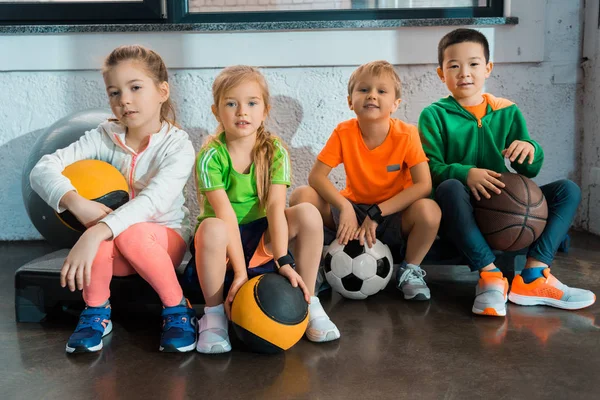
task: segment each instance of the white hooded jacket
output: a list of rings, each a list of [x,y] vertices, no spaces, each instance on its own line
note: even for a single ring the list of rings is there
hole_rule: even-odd
[[[67,147],[52,154],[43,156],[33,169],[30,175],[31,188],[48,204],[57,212],[66,211],[59,204],[62,197],[68,192],[75,189],[71,183],[62,173],[65,167],[79,160],[94,159],[105,161],[117,168],[126,179],[129,187],[130,201],[101,220],[111,229],[115,238],[133,224],[144,222],[153,222],[173,229],[178,232],[187,243],[193,234],[188,211],[184,204],[183,188],[192,172],[195,159],[195,151],[187,133],[165,122],[159,132],[152,135],[146,148],[137,153],[125,144],[125,128],[117,122],[106,121],[93,130],[87,132],[77,141]]]

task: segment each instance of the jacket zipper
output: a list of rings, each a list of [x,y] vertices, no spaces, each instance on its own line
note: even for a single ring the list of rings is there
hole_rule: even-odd
[[[135,198],[135,191],[134,187],[133,182],[134,171],[138,154],[133,153],[131,162],[130,167],[130,172],[129,177],[131,192],[131,199]]]
[[[452,98],[457,105],[460,111],[463,115],[468,115],[470,119],[475,120],[477,123],[478,130],[477,133],[477,143],[476,150],[477,148],[476,161],[476,165],[481,165],[481,158],[480,151],[482,135],[482,119],[478,118],[477,118],[472,114],[467,111],[453,98]]]
[[[130,200],[136,197],[134,186],[134,171],[136,166],[136,162],[139,156],[148,148],[150,144],[151,138],[149,138],[148,144],[138,153],[129,150],[122,142],[118,136],[114,134],[115,139],[118,141],[122,148],[128,151],[132,154],[132,159],[130,165],[129,181],[129,185],[131,192]]]

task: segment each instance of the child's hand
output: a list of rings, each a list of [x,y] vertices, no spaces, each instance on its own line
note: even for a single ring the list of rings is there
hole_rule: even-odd
[[[279,274],[287,278],[290,282],[293,287],[300,287],[304,294],[304,297],[307,303],[310,303],[310,293],[307,288],[301,276],[289,265],[285,265],[279,269]]]
[[[362,225],[359,230],[358,235],[359,240],[361,245],[364,245],[364,240],[366,236],[368,248],[370,248],[375,244],[376,240],[376,230],[378,223],[372,220],[367,216],[364,220]]]
[[[529,156],[529,164],[532,164],[534,160],[534,156],[535,148],[531,143],[519,140],[514,140],[507,149],[502,150],[502,155],[507,158],[509,158],[512,163],[518,158],[518,164],[522,164]]]
[[[81,290],[91,283],[91,268],[101,242],[106,239],[100,234],[98,234],[98,229],[94,230],[89,230],[85,232],[76,243],[69,253],[63,264],[61,271],[60,278],[62,287],[68,286],[70,291]],[[101,229],[110,229],[107,227]]]
[[[501,193],[499,187],[501,188],[505,187],[505,184],[496,178],[501,177],[501,174],[491,170],[476,168],[471,168],[468,173],[467,180],[467,184],[476,200],[481,200],[479,194],[481,194],[488,199],[492,197],[487,190],[489,190],[497,194]]]
[[[247,273],[242,274],[235,274],[234,279],[228,293],[224,306],[227,317],[231,320],[231,305],[237,293],[243,284],[247,282],[248,278]]]
[[[71,204],[69,210],[87,229],[93,226],[100,220],[112,212],[113,210],[106,206],[98,202],[92,201],[79,196],[79,199]]]
[[[341,210],[340,215],[340,219],[336,237],[338,239],[338,243],[345,245],[351,240],[356,239],[358,235],[359,226],[353,206],[350,202],[346,202],[345,207]]]

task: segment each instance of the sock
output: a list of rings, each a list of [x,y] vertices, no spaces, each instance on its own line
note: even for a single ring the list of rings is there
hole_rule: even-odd
[[[188,307],[188,302],[184,295],[179,303],[173,306],[166,306],[164,303],[163,306],[164,308],[177,307],[183,306]]]
[[[307,337],[314,342],[323,342],[338,339],[340,335],[339,331],[334,323],[333,323],[325,312],[319,300],[316,296],[311,296],[309,307],[309,322],[307,328]]]
[[[521,272],[521,276],[526,284],[528,284],[543,276],[543,270],[548,267],[534,267],[532,268],[526,268]]]
[[[100,305],[96,306],[92,306],[86,305],[86,307],[91,308],[106,308],[109,304],[110,306],[110,301],[108,300],[106,301]]]
[[[217,314],[221,314],[225,315],[224,305],[223,303],[219,304],[220,305],[210,307],[206,306],[204,309],[205,314],[212,314],[210,313]]]
[[[309,326],[316,329],[320,330],[325,331],[335,328],[335,327],[325,312],[320,302],[319,298],[315,296],[310,296],[309,313]]]
[[[480,270],[479,272],[480,274],[484,272],[501,272],[500,269],[496,268],[489,270]]]

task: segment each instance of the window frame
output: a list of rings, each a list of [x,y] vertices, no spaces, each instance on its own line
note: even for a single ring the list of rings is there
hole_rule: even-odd
[[[369,9],[335,10],[294,10],[245,12],[201,13],[190,12],[188,0],[144,0],[140,2],[118,3],[94,3],[80,2],[58,3],[0,3],[0,25],[60,25],[150,23],[163,24],[167,23],[182,24],[207,23],[244,23],[307,21],[327,21],[425,19],[490,18],[504,18],[504,0],[487,0],[488,5],[484,7],[418,8],[410,9]]]
[[[0,3],[0,24],[21,25],[25,24],[29,25],[48,24],[54,25],[67,24],[103,24],[126,23],[138,23],[143,22],[162,23],[166,22],[166,8],[164,0],[143,0],[139,2],[116,3],[104,2],[93,3],[83,2],[55,3]]]
[[[189,0],[173,0],[168,2],[168,18],[171,23],[229,23],[252,22],[278,22],[301,21],[333,21],[356,20],[385,20],[408,19],[474,18],[504,17],[504,0],[487,0],[488,4],[486,7],[461,7],[439,8],[389,9],[311,10],[299,11],[295,10],[260,12],[193,13],[189,11]]]

